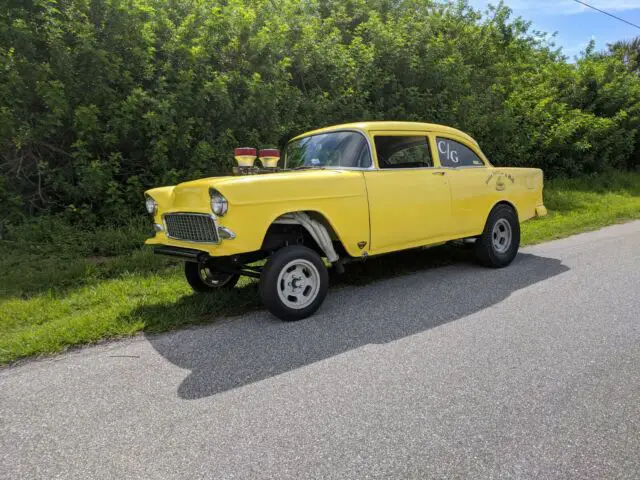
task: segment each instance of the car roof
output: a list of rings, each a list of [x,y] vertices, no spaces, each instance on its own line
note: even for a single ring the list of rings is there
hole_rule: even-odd
[[[312,135],[331,132],[332,131],[354,129],[364,131],[368,133],[372,131],[406,131],[417,130],[456,135],[477,146],[477,142],[469,135],[457,129],[442,125],[429,123],[398,121],[372,121],[368,122],[359,122],[336,125],[322,128],[304,133],[293,138],[292,140]]]

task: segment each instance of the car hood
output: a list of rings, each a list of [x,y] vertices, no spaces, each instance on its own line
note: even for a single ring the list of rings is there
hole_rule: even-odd
[[[340,196],[361,195],[361,189],[353,189],[351,185],[356,181],[363,182],[362,171],[331,169],[313,169],[311,170],[287,171],[264,174],[212,177],[181,183],[175,186],[152,189],[146,192],[167,209],[175,211],[196,211],[195,207],[209,208],[209,189],[216,189],[226,197],[230,203],[238,205],[269,202],[286,201],[290,199],[309,198],[319,199]]]

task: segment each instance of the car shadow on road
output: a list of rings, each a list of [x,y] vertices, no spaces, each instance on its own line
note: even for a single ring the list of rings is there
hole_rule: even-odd
[[[263,311],[208,327],[185,330],[166,335],[148,335],[148,341],[166,359],[179,367],[192,370],[177,390],[180,398],[193,399],[207,397],[300,368],[369,344],[384,344],[457,320],[497,304],[517,291],[565,272],[568,268],[556,259],[520,253],[511,266],[503,269],[487,269],[465,262],[375,282],[365,287],[348,286],[331,290],[325,303],[314,317],[294,323],[281,322]]]

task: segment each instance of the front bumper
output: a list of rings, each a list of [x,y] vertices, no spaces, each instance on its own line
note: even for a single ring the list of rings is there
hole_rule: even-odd
[[[165,255],[180,259],[186,262],[191,262],[208,265],[220,271],[228,273],[242,275],[254,278],[260,278],[261,266],[249,266],[251,264],[264,259],[266,256],[264,252],[258,251],[223,257],[215,256],[211,256],[208,252],[190,248],[185,248],[166,245],[156,245],[153,250],[155,254]]]
[[[210,255],[205,251],[195,249],[178,247],[163,245],[156,245],[153,249],[153,253],[179,258],[185,261],[203,263],[210,259]]]

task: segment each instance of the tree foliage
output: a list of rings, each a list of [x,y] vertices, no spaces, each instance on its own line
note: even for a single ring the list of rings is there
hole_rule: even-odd
[[[575,175],[613,168],[637,168],[640,164],[637,130],[640,123],[640,77],[622,54],[595,55],[589,50],[574,64],[568,63],[546,35],[531,31],[529,24],[501,5],[482,14],[465,4],[420,0],[4,0],[0,9],[0,222],[15,222],[33,213],[54,213],[93,224],[121,222],[142,208],[141,193],[146,187],[230,172],[233,146],[282,146],[292,135],[325,125],[356,120],[405,120],[435,122],[458,127],[478,139],[490,159],[498,165],[542,167],[550,175]]]
[[[610,45],[609,46],[610,53],[618,57],[632,70],[636,73],[640,74],[640,37],[636,37],[630,40],[624,40],[618,41]]]

